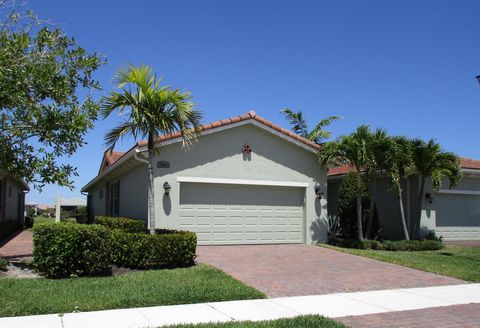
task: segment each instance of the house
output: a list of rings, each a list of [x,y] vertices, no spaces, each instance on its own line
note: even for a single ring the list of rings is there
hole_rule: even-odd
[[[430,231],[435,232],[437,236],[441,236],[446,240],[480,240],[480,160],[461,158],[461,165],[463,176],[458,185],[450,190],[448,180],[443,181],[441,189],[437,192],[433,191],[431,180],[427,180],[421,204],[418,204],[419,182],[419,175],[413,175],[403,183],[402,188],[404,192],[403,196],[407,225],[411,232],[415,223],[415,215],[421,207],[421,215],[418,232],[423,236]],[[390,190],[390,186],[387,177],[380,177],[377,181],[376,204],[383,237],[390,239],[402,239],[402,232],[397,195]],[[339,190],[342,180],[348,172],[353,171],[351,166],[345,165],[329,169],[328,175],[328,215],[334,217],[338,215],[338,204]]]
[[[19,227],[23,226],[24,220],[25,192],[26,194],[30,189],[23,179],[16,179],[11,175],[3,172],[0,182],[0,236],[8,235],[9,231]]]
[[[155,204],[155,228],[167,228],[189,230],[197,233],[199,244],[258,244],[281,243],[310,243],[326,240],[327,201],[327,170],[319,165],[316,156],[319,146],[262,118],[252,111],[242,115],[204,125],[201,138],[188,151],[182,148],[180,133],[161,136],[158,140],[161,147],[155,158],[154,176]],[[88,210],[90,216],[108,215],[147,219],[147,152],[146,141],[137,143],[125,153],[109,150],[105,152],[97,176],[81,189],[88,193]]]

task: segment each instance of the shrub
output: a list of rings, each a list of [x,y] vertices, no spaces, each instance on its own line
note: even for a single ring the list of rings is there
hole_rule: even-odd
[[[342,181],[338,193],[339,197],[338,201],[339,203],[338,207],[340,231],[339,234],[341,238],[350,239],[356,238],[358,234],[357,221],[356,197],[359,192],[362,197],[362,225],[365,233],[367,226],[367,222],[369,214],[370,200],[366,186],[366,182],[364,180],[362,190],[358,190],[357,183],[357,178],[355,172],[350,172]],[[371,235],[371,239],[377,239],[381,232],[381,230],[378,213],[376,206],[374,206],[374,210]]]
[[[29,229],[33,227],[34,223],[34,217],[32,216],[26,216],[24,219],[24,227],[27,229]]]
[[[12,220],[8,221],[7,221],[0,223],[0,241],[1,241],[7,238],[12,235],[15,231],[17,231],[21,230],[21,228],[16,221]]]
[[[113,261],[116,265],[125,267],[141,269],[183,267],[193,265],[195,257],[197,240],[196,234],[192,232],[168,230],[157,230],[155,235],[140,233],[129,233],[119,230],[113,231]]]
[[[390,241],[366,240],[362,241],[355,239],[337,239],[331,244],[340,247],[371,250],[396,251],[415,251],[438,250],[443,248],[443,244],[442,241],[436,240],[408,240]]]
[[[9,263],[6,259],[0,257],[0,271],[7,271],[7,267]]]
[[[111,273],[111,248],[112,242],[111,231],[104,227],[97,225],[84,225],[69,223],[46,223],[37,225],[33,229],[33,247],[34,265],[38,271],[48,278],[59,278],[70,277],[71,275],[84,276],[90,276],[107,275]]]
[[[145,233],[146,229],[144,225],[144,221],[140,220],[120,217],[95,216],[95,223],[106,227],[112,230],[121,230],[125,232],[136,233]]]

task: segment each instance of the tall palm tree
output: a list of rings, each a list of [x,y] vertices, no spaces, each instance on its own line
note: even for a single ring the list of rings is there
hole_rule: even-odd
[[[297,134],[315,143],[319,144],[326,139],[331,138],[331,132],[323,130],[325,127],[330,125],[333,121],[338,120],[342,118],[341,116],[331,116],[326,118],[319,121],[313,130],[309,131],[308,130],[306,119],[301,111],[295,112],[288,108],[286,108],[281,110],[281,111],[289,121],[292,127],[292,131]]]
[[[113,91],[107,96],[102,99],[101,114],[104,118],[109,117],[116,109],[124,119],[118,126],[108,131],[105,137],[105,142],[109,147],[113,147],[117,141],[129,135],[135,139],[147,137],[149,183],[148,188],[148,224],[151,234],[155,232],[154,180],[153,171],[155,155],[158,150],[159,136],[180,131],[183,139],[183,145],[188,146],[196,139],[200,132],[200,122],[203,116],[201,112],[194,110],[190,92],[173,89],[167,86],[160,86],[161,79],[156,77],[148,66],[137,67],[129,66],[119,70],[114,77],[114,82],[120,91]]]
[[[390,145],[386,153],[387,157],[387,162],[386,169],[392,189],[397,195],[403,233],[406,240],[410,239],[409,231],[408,231],[405,214],[403,199],[403,191],[401,183],[414,173],[414,165],[412,153],[412,141],[402,136],[395,137],[389,139],[389,143]]]
[[[357,181],[356,209],[357,215],[357,220],[358,240],[364,240],[362,220],[362,190],[364,185],[362,177],[362,170],[367,167],[369,160],[369,143],[372,132],[370,128],[366,125],[361,125],[356,131],[349,135],[340,137],[338,140],[325,143],[319,151],[318,157],[320,162],[322,165],[335,164],[344,164],[348,163],[354,167]]]
[[[416,139],[412,141],[414,163],[417,171],[420,176],[420,185],[418,197],[418,205],[417,214],[412,233],[415,234],[421,219],[421,206],[424,195],[426,178],[431,178],[434,191],[438,191],[444,177],[449,178],[450,188],[455,186],[462,177],[459,157],[455,153],[443,151],[440,145],[433,140],[426,142],[420,139]]]
[[[367,143],[368,154],[368,165],[365,167],[368,184],[370,202],[365,236],[366,240],[370,238],[372,229],[375,205],[376,182],[380,174],[385,170],[387,162],[387,154],[390,144],[389,138],[386,131],[382,129],[377,129],[376,131],[366,136],[369,139]]]

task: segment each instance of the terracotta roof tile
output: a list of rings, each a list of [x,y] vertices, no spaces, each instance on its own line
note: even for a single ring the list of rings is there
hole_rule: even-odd
[[[206,131],[224,126],[226,126],[243,121],[247,120],[252,119],[273,129],[283,134],[293,138],[317,150],[321,147],[319,145],[295,134],[265,119],[257,115],[256,115],[255,111],[250,111],[246,113],[238,116],[237,116],[206,124],[201,127],[201,131]],[[168,140],[177,138],[182,136],[179,131],[174,133],[160,136],[155,142],[163,142]],[[137,144],[142,147],[147,145],[147,141],[141,141]]]
[[[328,176],[332,176],[343,175],[348,173],[354,171],[354,169],[351,165],[347,164],[339,166],[330,168],[328,171]],[[460,158],[461,166],[461,168],[466,169],[476,169],[480,170],[480,160],[477,160],[465,158]]]

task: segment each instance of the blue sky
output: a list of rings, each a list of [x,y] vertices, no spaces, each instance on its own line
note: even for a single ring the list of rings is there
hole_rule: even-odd
[[[31,0],[29,6],[43,18],[49,18],[88,50],[104,53],[109,62],[95,74],[105,92],[112,89],[111,77],[118,68],[128,63],[151,65],[167,84],[191,90],[200,110],[204,110],[206,122],[241,114],[253,108],[260,115],[280,125],[289,127],[278,111],[285,107],[305,111],[311,125],[325,116],[340,115],[345,118],[333,124],[331,129],[335,136],[349,133],[361,124],[384,128],[391,134],[401,134],[411,137],[434,138],[447,149],[466,157],[480,158],[479,136],[480,85],[473,79],[480,71],[480,1],[383,1],[255,1],[251,0],[233,1],[63,1],[57,0],[39,1]],[[96,175],[104,149],[103,136],[118,120],[117,116],[104,121],[98,121],[86,138],[88,144],[68,161],[77,166],[80,176],[75,179],[76,190],[71,191],[53,186],[45,187],[42,193],[31,191],[26,200],[52,204],[57,192],[68,198],[80,195],[80,188]],[[116,147],[122,150],[129,148],[134,141],[126,141]]]

